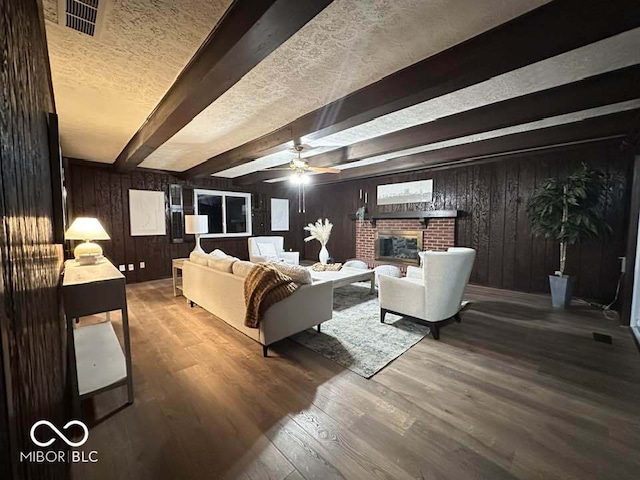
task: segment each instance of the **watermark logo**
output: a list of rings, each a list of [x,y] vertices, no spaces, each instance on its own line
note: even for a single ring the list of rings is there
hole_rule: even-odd
[[[51,445],[55,442],[55,437],[45,442],[42,442],[37,439],[35,435],[36,430],[39,426],[44,425],[48,426],[58,437],[71,447],[81,447],[88,439],[89,434],[87,426],[82,422],[77,420],[73,420],[64,425],[63,430],[66,430],[72,426],[77,425],[83,430],[83,437],[79,442],[74,442],[67,438],[57,427],[47,420],[40,420],[33,425],[30,431],[30,436],[33,443],[41,447],[47,447]]]
[[[32,442],[39,447],[46,448],[54,444],[56,437],[64,442],[68,447],[75,448],[80,447],[86,443],[89,436],[89,432],[87,426],[82,422],[78,420],[74,420],[70,421],[62,427],[62,431],[52,423],[46,420],[39,420],[30,428],[30,437]],[[98,451],[93,451],[70,450],[34,450],[26,452],[20,452],[20,462],[51,463],[96,463],[98,460]],[[75,426],[80,427],[83,433],[82,438],[77,441],[73,441],[73,438],[69,438],[63,431]],[[36,435],[37,431],[41,438],[42,438],[42,432],[49,431],[48,439],[40,439]]]

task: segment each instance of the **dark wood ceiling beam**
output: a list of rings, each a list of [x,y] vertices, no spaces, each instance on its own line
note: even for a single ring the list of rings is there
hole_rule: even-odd
[[[125,147],[116,160],[116,168],[121,171],[136,167],[148,156],[236,83],[248,72],[326,7],[333,0],[235,0],[222,18],[151,114]]]
[[[243,164],[264,154],[287,148],[282,140],[306,136],[319,137],[364,123],[377,117],[478,83],[507,72],[598,41],[640,26],[640,8],[636,0],[565,0],[551,2],[513,20],[393,74],[308,114],[271,133],[214,157],[184,172],[186,178],[205,176]]]
[[[640,98],[640,65],[635,65],[550,89],[506,100],[445,117],[426,123],[356,143],[347,147],[313,156],[308,158],[309,164],[316,167],[329,167],[406,149],[539,120],[559,115]],[[246,185],[283,176],[281,172],[267,170],[238,177],[233,181],[238,185]]]
[[[588,119],[564,125],[554,126],[480,141],[401,157],[381,163],[345,170],[339,174],[325,174],[313,176],[312,184],[322,184],[401,173],[463,162],[478,161],[488,157],[506,155],[516,152],[587,141],[603,138],[626,137],[632,124],[639,113],[640,109],[636,109]]]

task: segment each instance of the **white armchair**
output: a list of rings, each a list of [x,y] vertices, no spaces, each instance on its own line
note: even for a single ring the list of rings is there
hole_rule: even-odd
[[[423,280],[407,277],[401,279],[384,276],[379,278],[379,299],[381,311],[381,322],[384,322],[387,313],[409,317],[428,324],[434,339],[439,339],[439,329],[443,322],[453,319],[461,321],[459,313],[462,309],[463,297],[473,266],[475,258],[475,250],[468,248],[456,248],[455,250],[444,252],[426,252],[424,256],[424,264],[422,270]]]
[[[420,258],[420,266],[416,267],[417,266],[408,266],[406,272],[406,277],[422,280],[423,276],[423,257],[426,252],[419,252]],[[449,252],[458,251],[463,251],[469,248],[466,247],[450,247],[446,250]]]
[[[282,261],[289,264],[299,265],[299,252],[284,252],[284,237],[280,236],[263,236],[261,237],[250,237],[248,240],[249,261],[256,263],[265,263],[269,261]]]

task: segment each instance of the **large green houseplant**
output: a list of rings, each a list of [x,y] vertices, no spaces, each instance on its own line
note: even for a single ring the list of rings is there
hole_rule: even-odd
[[[571,277],[565,274],[567,247],[587,238],[596,237],[611,230],[604,218],[602,205],[605,194],[605,178],[602,172],[588,168],[584,163],[580,170],[563,178],[548,178],[531,194],[526,207],[532,229],[532,233],[559,242],[560,254],[560,265],[554,275],[549,275],[553,307],[564,308],[570,306],[573,282]]]

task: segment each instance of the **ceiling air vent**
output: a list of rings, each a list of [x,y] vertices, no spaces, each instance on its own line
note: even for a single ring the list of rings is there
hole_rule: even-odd
[[[99,15],[99,0],[59,0],[59,6],[64,6],[64,10],[58,18],[64,19],[65,26],[90,36],[95,36],[97,28]]]

